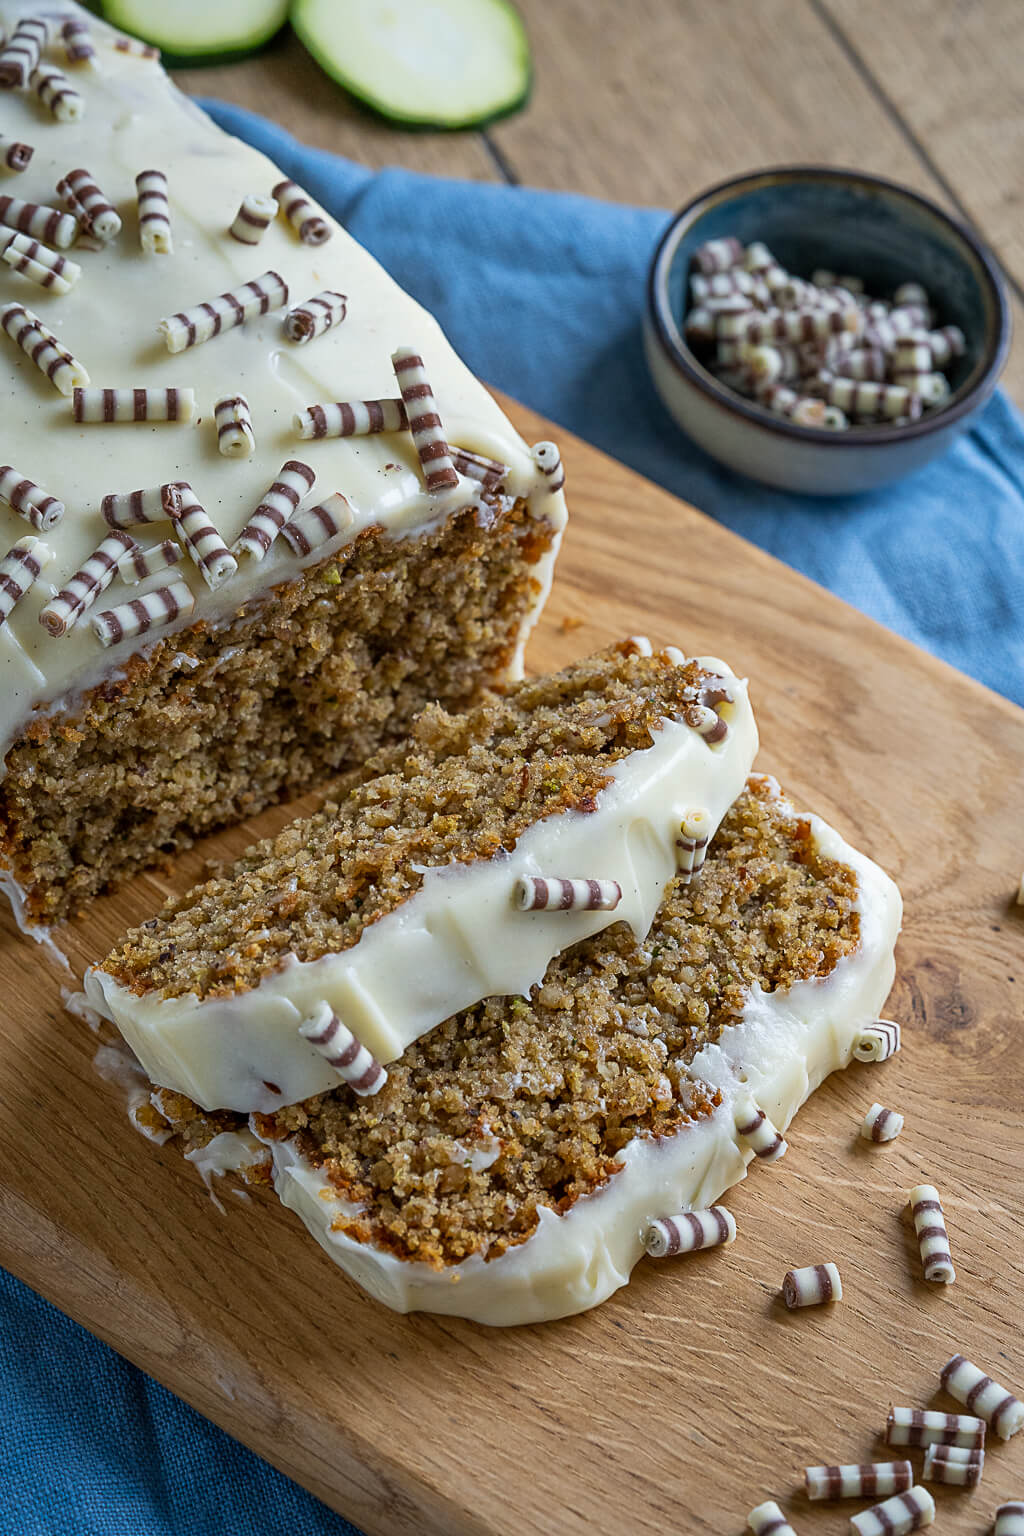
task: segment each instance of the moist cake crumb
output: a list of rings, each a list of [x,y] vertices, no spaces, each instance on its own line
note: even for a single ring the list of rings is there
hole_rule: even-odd
[[[379,1095],[362,1101],[344,1086],[252,1122],[269,1139],[295,1137],[298,1149],[358,1211],[337,1217],[335,1227],[354,1239],[441,1269],[477,1253],[492,1260],[533,1235],[542,1204],[563,1212],[613,1177],[619,1155],[636,1138],[667,1137],[712,1112],[719,1095],[684,1075],[697,1052],[739,1018],[750,986],[770,993],[829,973],[858,947],[857,878],[850,868],[818,852],[809,821],[788,810],[772,780],[753,776],[721,825],[698,882],[672,885],[647,940],[639,945],[621,922],[556,957],[528,998],[490,999],[449,1019],[405,1051]],[[178,1095],[177,1114],[166,1116],[193,1146],[211,1123],[223,1130],[245,1124],[238,1116],[207,1116]]]

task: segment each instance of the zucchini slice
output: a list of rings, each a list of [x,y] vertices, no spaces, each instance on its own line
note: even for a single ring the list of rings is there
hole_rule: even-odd
[[[292,0],[291,25],[323,70],[363,104],[398,125],[451,129],[479,127],[524,105],[531,88],[530,49],[522,19],[507,0],[336,0]]]
[[[106,20],[129,33],[159,47],[169,64],[224,63],[264,47],[287,20],[288,0],[169,0],[102,0],[101,11]]]

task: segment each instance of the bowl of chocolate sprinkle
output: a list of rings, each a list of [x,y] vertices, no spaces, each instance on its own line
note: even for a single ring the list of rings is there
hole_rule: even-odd
[[[645,351],[654,382],[671,417],[705,450],[729,467],[766,483],[816,496],[866,491],[904,477],[942,453],[983,407],[995,388],[1008,354],[1011,326],[1005,285],[996,261],[975,232],[920,194],[878,176],[828,167],[800,166],[764,170],[719,184],[688,203],[671,221],[650,264],[645,321]]]

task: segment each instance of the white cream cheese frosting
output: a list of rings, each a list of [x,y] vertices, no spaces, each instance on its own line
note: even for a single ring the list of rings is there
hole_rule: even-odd
[[[313,961],[287,963],[246,992],[200,1000],[195,993],[173,998],[134,993],[96,966],[85,974],[88,1004],[116,1025],[154,1083],[184,1093],[203,1107],[268,1113],[337,1085],[340,1078],[321,1053],[298,1033],[298,1027],[324,1000],[379,1062],[387,1063],[438,1023],[485,997],[528,993],[556,954],[619,920],[629,923],[639,941],[646,935],[677,868],[676,842],[683,814],[696,807],[706,810],[712,835],[744,784],[759,745],[746,685],[714,657],[697,663],[722,682],[731,699],[716,706],[729,731],[712,746],[698,732],[677,720],[664,719],[651,746],[622,758],[608,769],[612,782],[597,795],[597,810],[550,816],[532,825],[505,858],[429,868],[418,892],[366,929],[354,947]],[[617,880],[623,899],[613,911],[516,911],[512,902],[516,881],[530,875]]]
[[[74,709],[82,693],[121,668],[129,656],[195,621],[227,622],[251,596],[290,577],[374,525],[396,538],[414,535],[467,505],[490,517],[473,479],[439,495],[428,495],[409,432],[303,442],[294,435],[292,414],[313,403],[397,397],[391,352],[410,345],[422,355],[449,442],[510,466],[502,489],[551,526],[554,538],[535,569],[534,600],[523,624],[509,674],[519,676],[526,635],[546,597],[565,515],[564,499],[488,393],[455,354],[438,326],[332,218],[326,244],[305,246],[281,216],[255,248],[240,243],[226,233],[246,193],[269,194],[282,174],[266,157],[224,133],[172,85],[159,63],[115,50],[113,29],[69,3],[59,13],[86,19],[97,47],[99,69],[68,69],[86,110],[77,124],[54,121],[32,91],[0,91],[0,137],[28,142],[35,152],[26,172],[4,178],[0,191],[28,202],[61,207],[55,184],[73,168],[84,166],[122,217],[122,234],[101,250],[72,249],[83,274],[66,295],[49,293],[0,263],[0,306],[17,301],[39,316],[89,372],[92,385],[109,388],[178,386],[196,391],[195,419],[188,424],[74,424],[70,404],[7,335],[0,333],[0,458],[66,504],[65,518],[45,536],[54,558],[0,631],[0,761],[36,710]],[[341,491],[352,507],[353,525],[302,561],[278,538],[262,563],[241,555],[237,573],[212,592],[188,559],[171,573],[193,590],[196,612],[163,629],[102,649],[85,616],[68,636],[56,640],[39,623],[40,610],[109,532],[99,510],[103,496],[186,479],[230,547],[288,458],[307,463],[317,475],[308,505]],[[172,356],[157,329],[160,320],[256,278],[269,269],[280,273],[289,288],[289,307],[331,288],[347,295],[347,318],[308,345],[295,346],[283,334],[283,308]],[[139,246],[135,176],[154,167],[168,176],[173,255],[146,255]],[[212,406],[219,397],[242,393],[251,405],[257,448],[249,460],[218,453]],[[167,571],[131,587],[117,580],[98,601],[95,612],[167,584]],[[25,520],[0,503],[0,555],[31,530]],[[10,33],[19,16],[54,10],[28,0],[0,0],[0,27]],[[164,523],[130,530],[145,545],[169,536]]]
[[[722,1101],[712,1114],[665,1139],[634,1139],[621,1155],[620,1168],[600,1190],[578,1200],[564,1216],[542,1207],[537,1228],[526,1241],[489,1262],[479,1255],[440,1270],[401,1258],[335,1230],[335,1222],[358,1212],[301,1153],[293,1140],[267,1142],[273,1155],[275,1188],[282,1202],[297,1214],[331,1258],[377,1300],[399,1312],[419,1310],[463,1316],[488,1325],[537,1323],[589,1310],[627,1283],[644,1250],[644,1235],[651,1220],[683,1210],[707,1207],[744,1176],[753,1151],[736,1135],[735,1106],[750,1094],[779,1129],[787,1128],[802,1103],[832,1071],[848,1066],[861,1028],[877,1017],[894,980],[894,950],[902,912],[899,890],[877,865],[848,845],[834,829],[813,815],[808,820],[819,852],[854,869],[858,882],[859,946],[825,978],[799,982],[782,994],[750,993],[741,1019],[695,1057],[688,1071],[692,1081],[719,1089]],[[780,1163],[762,1172],[765,1178],[785,1177]]]

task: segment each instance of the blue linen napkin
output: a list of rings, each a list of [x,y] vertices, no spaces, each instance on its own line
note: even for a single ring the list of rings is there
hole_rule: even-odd
[[[666,223],[664,211],[612,206],[582,197],[500,185],[469,185],[392,169],[377,174],[297,144],[285,131],[242,109],[214,104],[209,108],[220,125],[263,150],[320,199],[405,287],[438,317],[456,348],[478,375],[635,468],[880,621],[995,689],[1024,705],[1024,420],[1004,395],[997,394],[975,426],[943,458],[891,488],[855,496],[816,499],[763,487],[719,465],[688,440],[668,417],[648,377],[640,340],[645,276],[654,246]]]
[[[475,372],[698,506],[888,625],[1024,704],[1024,422],[1004,397],[997,394],[976,426],[940,461],[890,490],[821,503],[760,487],[720,467],[684,438],[662,409],[646,374],[639,337],[644,275],[666,214],[525,189],[441,181],[393,169],[377,174],[296,143],[284,131],[240,109],[214,104],[210,111],[223,126],[261,148],[334,213],[439,320]],[[0,1391],[4,1405],[0,1451],[0,1532],[14,1536],[121,1536],[203,1536],[225,1527],[257,1536],[302,1532],[350,1536],[352,1528],[7,1275],[0,1274]]]

